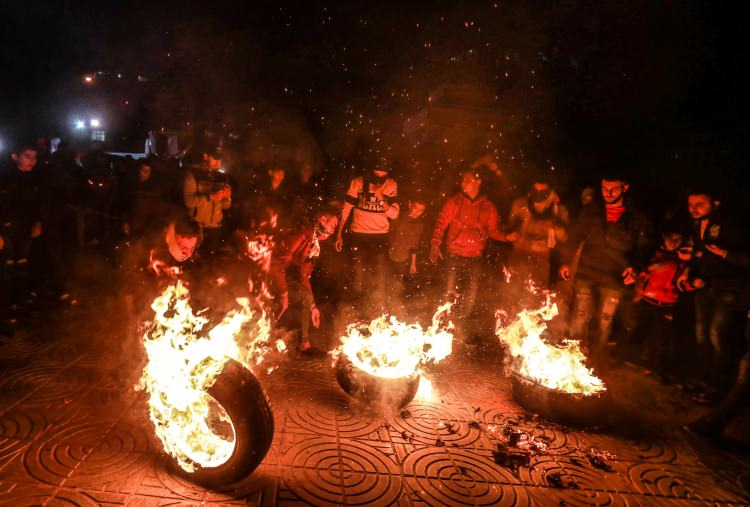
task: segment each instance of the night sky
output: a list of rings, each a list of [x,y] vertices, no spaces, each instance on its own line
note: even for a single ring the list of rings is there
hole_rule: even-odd
[[[129,2],[2,2],[1,17],[0,137],[7,139],[39,133],[64,133],[72,110],[86,100],[80,78],[85,72],[121,73],[127,80],[111,90],[123,108],[110,114],[132,117],[140,129],[177,123],[238,130],[252,124],[246,109],[269,103],[300,118],[326,151],[336,152],[341,137],[356,138],[355,145],[394,142],[405,118],[421,110],[440,83],[467,80],[490,92],[498,103],[524,117],[527,136],[504,146],[508,156],[555,163],[581,175],[604,164],[624,168],[637,177],[666,182],[687,172],[694,176],[710,168],[732,177],[745,177],[748,101],[744,66],[748,32],[740,12],[699,1],[512,1],[463,2]],[[140,88],[134,84],[138,75],[147,79]]]

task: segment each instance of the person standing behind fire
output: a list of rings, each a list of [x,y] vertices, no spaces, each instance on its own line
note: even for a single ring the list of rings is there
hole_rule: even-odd
[[[601,191],[604,202],[592,204],[583,208],[569,229],[569,240],[563,248],[560,275],[564,280],[570,279],[570,264],[579,246],[583,244],[574,281],[574,292],[571,329],[572,338],[581,340],[587,345],[593,361],[602,367],[612,327],[612,321],[622,298],[623,286],[633,284],[636,280],[639,269],[644,266],[651,252],[651,225],[646,217],[624,200],[630,185],[621,176],[604,176],[601,181]],[[590,326],[596,314],[598,329],[594,335],[590,334]]]
[[[351,181],[345,196],[339,224],[337,229],[335,247],[341,253],[344,244],[342,235],[344,226],[351,213],[352,217],[350,244],[354,265],[353,290],[356,297],[362,297],[367,293],[369,300],[381,306],[385,301],[385,277],[386,269],[385,258],[388,246],[388,235],[390,227],[390,220],[397,218],[400,210],[398,202],[398,186],[396,181],[388,176],[390,171],[389,164],[382,159],[374,167],[363,176],[355,178]]]
[[[667,381],[674,372],[672,361],[676,348],[674,337],[674,315],[679,296],[677,281],[684,271],[691,256],[691,248],[686,242],[686,235],[674,227],[666,226],[662,234],[662,243],[651,259],[647,268],[639,274],[635,287],[634,305],[629,309],[627,323],[630,324],[626,338],[622,343],[618,342],[619,356],[627,358],[629,351],[625,350],[637,337],[642,339],[640,358],[648,368],[652,369],[662,381]]]
[[[513,244],[513,252],[510,259],[512,277],[524,283],[530,278],[533,283],[545,289],[550,289],[550,255],[552,250],[567,240],[568,212],[547,179],[537,176],[527,196],[516,199],[512,204],[509,221],[510,229],[518,232],[519,237]]]
[[[183,186],[183,199],[190,218],[194,220],[203,228],[203,244],[206,252],[213,253],[219,249],[223,240],[223,226],[224,211],[230,209],[232,189],[227,175],[221,172],[221,156],[217,148],[201,150],[202,161],[200,165],[190,168],[186,173]]]
[[[506,234],[498,228],[498,213],[496,207],[481,191],[482,177],[478,170],[466,169],[461,172],[460,192],[447,199],[438,215],[431,240],[430,261],[435,264],[444,257],[441,249],[444,245],[447,272],[446,289],[447,294],[452,297],[461,296],[461,322],[468,323],[474,308],[481,273],[482,257],[489,238],[505,242],[514,240],[519,236],[515,233]]]
[[[695,295],[695,338],[700,358],[706,352],[710,353],[706,374],[708,381],[718,388],[723,388],[732,367],[732,355],[737,351],[738,345],[731,342],[730,330],[732,322],[738,311],[737,300],[746,280],[747,270],[731,260],[746,253],[744,241],[740,230],[727,221],[718,211],[720,202],[709,191],[693,190],[688,196],[688,208],[693,221],[692,235],[693,247],[693,256],[687,270],[678,280],[680,290],[699,289]]]

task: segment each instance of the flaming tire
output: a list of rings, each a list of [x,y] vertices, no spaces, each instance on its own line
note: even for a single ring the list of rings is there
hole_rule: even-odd
[[[599,426],[607,423],[611,406],[609,394],[605,391],[590,395],[568,393],[548,388],[515,372],[512,375],[512,391],[514,400],[520,405],[530,411],[538,414],[546,419],[566,425],[588,427]]]
[[[358,400],[365,403],[400,408],[412,401],[416,395],[419,387],[420,379],[419,374],[411,377],[391,378],[384,378],[371,375],[358,368],[342,353],[338,358],[335,369],[336,377],[339,384],[346,393]]]
[[[222,371],[208,392],[215,401],[222,406],[231,420],[235,438],[234,453],[220,466],[199,468],[193,473],[174,467],[183,475],[192,481],[208,487],[217,487],[236,482],[246,477],[257,468],[269,450],[274,435],[274,421],[267,395],[254,375],[235,360],[231,359],[226,362]]]

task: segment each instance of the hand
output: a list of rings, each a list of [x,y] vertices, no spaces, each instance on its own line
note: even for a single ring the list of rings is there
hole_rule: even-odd
[[[288,308],[289,304],[289,300],[288,293],[286,292],[281,294],[279,298],[279,310],[277,314],[277,320],[280,320],[285,312]]]
[[[435,264],[440,260],[443,259],[443,256],[439,245],[432,245],[430,251],[429,258],[432,263]]]
[[[681,291],[684,291],[689,290],[689,273],[685,270],[677,279],[676,284],[677,288]]]
[[[42,226],[41,222],[37,222],[33,224],[31,231],[31,238],[37,238],[42,235]]]
[[[416,262],[412,262],[410,265],[409,272],[410,275],[413,275],[417,273],[417,267]]]
[[[513,231],[513,232],[506,234],[506,241],[509,242],[513,242],[517,241],[520,237],[520,235],[517,231]]]
[[[314,328],[316,328],[316,329],[320,327],[320,312],[317,306],[313,305],[311,312],[311,322]]]
[[[728,252],[726,249],[722,249],[717,246],[713,244],[709,245],[706,245],[706,249],[710,252],[720,257],[725,258],[727,257]]]
[[[340,234],[338,235],[337,235],[335,243],[335,248],[337,252],[341,252],[343,249],[343,240]]]
[[[631,267],[627,267],[623,272],[621,276],[623,277],[624,284],[627,285],[633,284],[637,278],[637,273],[635,269]]]
[[[231,188],[229,187],[225,187],[212,193],[211,194],[211,200],[215,200],[213,201],[227,199],[231,197]]]
[[[571,276],[570,273],[570,267],[567,265],[562,265],[559,270],[559,274],[562,279],[565,280],[569,280]]]

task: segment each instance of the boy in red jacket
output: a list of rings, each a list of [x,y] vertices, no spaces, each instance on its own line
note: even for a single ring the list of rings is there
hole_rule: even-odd
[[[683,232],[667,229],[662,235],[662,243],[655,253],[645,271],[640,273],[635,288],[636,295],[634,299],[632,336],[644,336],[644,346],[641,356],[648,366],[662,376],[670,373],[668,369],[674,353],[674,309],[680,293],[676,282],[685,269],[690,258],[689,247],[684,246],[687,238]]]
[[[494,205],[485,195],[480,193],[482,181],[481,175],[476,170],[466,169],[461,174],[461,191],[446,201],[437,218],[431,242],[430,260],[433,264],[445,258],[448,275],[446,282],[447,293],[453,296],[462,295],[461,314],[462,320],[468,319],[471,315],[475,303],[481,269],[482,255],[489,239],[508,242],[516,239],[517,233],[506,234],[498,228],[498,212]],[[446,251],[444,256],[441,247]]]

